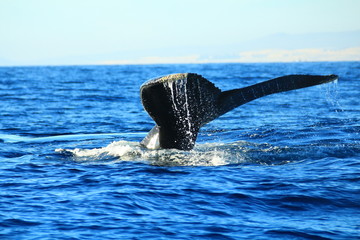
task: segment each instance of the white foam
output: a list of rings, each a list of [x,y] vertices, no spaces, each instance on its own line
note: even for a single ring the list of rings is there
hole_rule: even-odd
[[[139,144],[131,142],[125,141],[119,141],[111,143],[107,146],[102,148],[88,149],[82,149],[78,148],[72,149],[56,149],[55,152],[61,153],[72,154],[75,160],[80,160],[80,161],[84,160],[93,161],[99,160],[106,159],[106,157],[118,157],[124,159],[130,157],[130,159],[137,156],[141,150]]]
[[[173,149],[150,150],[142,147],[136,142],[122,141],[113,142],[106,147],[91,149],[82,149],[78,148],[72,149],[56,149],[55,151],[62,154],[71,155],[74,161],[83,162],[104,162],[133,161],[145,162],[152,165],[169,166],[218,166],[236,163],[243,161],[244,159],[238,151],[229,151],[228,146],[230,145],[216,144],[198,144],[192,151],[184,151]]]

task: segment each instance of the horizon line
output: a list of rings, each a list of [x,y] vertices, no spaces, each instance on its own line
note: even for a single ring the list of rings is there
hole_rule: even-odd
[[[252,62],[198,62],[171,62],[165,63],[167,62],[151,63],[125,63],[103,64],[98,63],[70,64],[34,64],[12,65],[0,65],[0,68],[33,67],[70,67],[75,66],[73,67],[82,66],[135,66],[140,65],[138,66],[155,65],[185,65],[220,64],[277,64],[282,63],[286,64],[297,63],[335,63],[346,62],[344,63],[353,62],[360,62],[360,60],[323,60],[325,61],[319,60],[311,60],[307,61],[286,61]]]

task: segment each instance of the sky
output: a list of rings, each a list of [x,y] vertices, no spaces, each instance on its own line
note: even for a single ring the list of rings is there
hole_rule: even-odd
[[[29,65],[119,64],[222,62],[313,61],[327,61],[350,60],[360,61],[360,0],[148,0],[0,0],[0,66]]]

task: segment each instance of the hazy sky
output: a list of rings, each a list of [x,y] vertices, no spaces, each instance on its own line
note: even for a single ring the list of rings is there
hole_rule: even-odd
[[[291,34],[333,33],[360,30],[360,0],[172,0],[0,0],[0,65],[72,64],[97,63],[109,61],[130,62],[139,59],[156,62],[157,57],[163,56],[165,62],[173,59],[190,57],[197,54],[196,49],[209,49],[219,47],[230,46],[279,33]]]

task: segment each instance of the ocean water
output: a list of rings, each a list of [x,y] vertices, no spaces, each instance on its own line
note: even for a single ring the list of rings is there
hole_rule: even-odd
[[[326,62],[318,63],[216,64],[97,66],[19,67],[0,67],[0,239],[243,239],[360,239],[360,62]],[[242,87],[287,74],[337,74],[340,78],[337,82],[264,97],[239,107],[202,128],[195,148],[190,151],[168,150],[145,150],[138,143],[155,124],[143,109],[139,96],[139,89],[142,83],[154,77],[180,72],[194,72],[202,75],[223,90]]]

